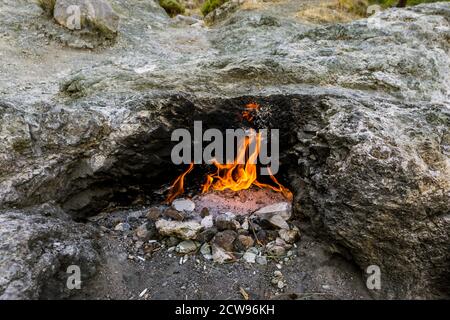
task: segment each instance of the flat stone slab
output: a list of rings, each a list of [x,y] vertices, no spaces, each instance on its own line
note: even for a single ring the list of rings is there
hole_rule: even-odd
[[[216,216],[222,213],[231,212],[237,215],[249,215],[256,211],[269,205],[289,201],[281,194],[268,189],[250,188],[252,189],[242,190],[238,192],[230,191],[223,191],[217,192],[215,191],[199,195],[192,199],[195,203],[196,208],[199,212],[206,207],[210,213]]]

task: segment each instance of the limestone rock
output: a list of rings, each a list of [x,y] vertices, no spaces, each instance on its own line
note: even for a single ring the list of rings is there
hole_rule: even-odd
[[[212,227],[213,228],[208,228],[200,232],[201,233],[197,236],[197,240],[201,242],[209,242],[215,236],[218,231],[216,228]]]
[[[147,223],[143,223],[145,224],[140,225],[135,231],[137,237],[142,240],[145,241],[150,239],[150,231],[148,230]]]
[[[119,22],[120,18],[114,11],[109,3],[105,0],[56,0],[53,12],[54,19],[63,26],[71,30],[80,30],[84,29],[97,31],[104,35],[111,37],[115,35],[118,31]]]
[[[291,216],[292,207],[291,206],[288,202],[282,202],[278,203],[274,203],[276,204],[269,205],[258,210],[253,214],[268,220],[269,219],[274,216],[278,216],[282,218],[284,221],[288,220]]]
[[[213,244],[212,247],[212,258],[214,262],[221,264],[231,261],[235,259],[233,255],[227,252],[222,248],[221,247],[216,245],[217,244]]]
[[[187,240],[180,242],[176,247],[175,251],[182,254],[186,254],[191,253],[197,250],[199,246],[199,244],[191,240]]]
[[[181,212],[185,211],[186,212],[190,212],[194,211],[195,207],[195,203],[192,201],[188,199],[177,199],[172,202],[172,207],[176,210]]]
[[[253,246],[254,245],[254,241],[252,237],[250,236],[243,235],[239,235],[235,241],[234,248],[235,246],[236,251],[244,251]]]
[[[229,252],[233,252],[233,248],[234,248],[233,244],[237,236],[237,233],[231,230],[224,230],[226,231],[219,232],[215,235],[213,239],[213,243],[217,246],[222,248]]]
[[[281,215],[276,214],[271,216],[267,219],[273,226],[283,229],[289,229],[289,226],[286,221]]]
[[[185,216],[183,213],[183,211],[179,211],[172,208],[168,208],[164,211],[163,215],[174,220],[180,221],[184,220]]]
[[[257,256],[256,259],[256,263],[258,263],[260,265],[267,265],[267,257],[265,256]]]
[[[210,216],[206,216],[201,220],[201,224],[205,229],[212,228],[214,225],[213,216],[209,215]]]
[[[284,245],[280,243],[277,243],[277,241],[272,241],[266,245],[266,249],[269,255],[277,257],[280,257],[286,254],[286,249]]]
[[[295,243],[299,238],[299,233],[298,229],[294,229],[290,230],[286,229],[283,229],[279,230],[279,235],[281,239],[288,243]]]
[[[63,297],[68,297],[75,292],[66,288],[67,276],[67,267],[71,265],[78,265],[82,271],[82,281],[87,281],[96,271],[100,258],[95,248],[94,240],[95,235],[94,230],[81,223],[74,223],[61,211],[51,206],[43,205],[39,207],[30,208],[23,210],[0,210],[0,300],[19,299],[59,299]]]
[[[162,219],[157,221],[156,221],[155,225],[159,233],[164,236],[174,236],[186,240],[195,239],[203,227],[198,222],[192,221],[181,222],[177,221],[170,221]]]
[[[151,221],[155,221],[158,220],[161,215],[161,210],[157,208],[150,208],[147,214],[147,219]]]
[[[205,259],[207,260],[211,260],[213,259],[211,246],[207,243],[205,243],[201,246],[200,251],[200,252]]]
[[[238,221],[234,219],[234,215],[227,213],[229,214],[222,214],[216,217],[215,224],[219,231],[220,230],[235,230],[239,229],[240,225]]]
[[[130,230],[131,227],[130,226],[128,223],[120,222],[122,223],[118,223],[114,228],[115,231],[122,231],[122,232]]]
[[[245,252],[242,258],[245,262],[250,263],[256,263],[256,261],[257,255],[255,253],[247,251],[248,252]]]

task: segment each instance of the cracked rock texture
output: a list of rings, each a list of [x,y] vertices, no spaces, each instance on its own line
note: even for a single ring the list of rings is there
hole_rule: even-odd
[[[47,204],[38,207],[21,210],[4,210],[0,212],[0,300],[7,299],[56,299],[68,297],[71,293],[66,285],[68,277],[67,268],[73,264],[81,268],[81,281],[87,279],[95,273],[98,260],[98,255],[93,243],[94,232],[83,225],[72,222],[61,210]]]
[[[283,165],[289,173],[286,179],[295,195],[294,215],[309,218],[317,231],[330,239],[342,253],[351,256],[363,270],[373,264],[380,265],[385,282],[379,296],[400,298],[445,296],[449,293],[450,252],[450,193],[449,74],[450,4],[444,2],[390,10],[347,24],[313,25],[280,15],[270,9],[239,10],[210,28],[195,24],[190,26],[173,20],[152,0],[110,0],[110,4],[120,18],[117,37],[106,41],[90,33],[68,30],[51,19],[31,0],[0,0],[0,13],[0,203],[1,297],[37,298],[58,294],[42,289],[47,279],[53,279],[65,264],[66,257],[87,263],[93,271],[95,238],[78,223],[25,209],[52,201],[76,219],[94,214],[107,205],[116,192],[130,185],[147,182],[160,175],[170,162],[170,133],[175,128],[192,126],[193,120],[203,120],[212,127],[227,128],[241,125],[235,116],[247,102],[256,101],[263,105],[255,123],[280,129],[283,136]],[[62,252],[52,248],[53,239],[63,243]],[[37,237],[41,241],[36,251],[29,241]],[[70,250],[72,244],[80,244],[78,253]]]

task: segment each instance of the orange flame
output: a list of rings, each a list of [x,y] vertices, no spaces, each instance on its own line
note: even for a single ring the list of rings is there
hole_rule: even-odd
[[[242,112],[242,117],[247,120],[247,121],[252,122],[254,118],[253,111],[258,110],[259,110],[260,106],[256,103],[252,102],[253,103],[248,103],[246,106],[246,110]]]
[[[184,172],[179,176],[177,178],[171,186],[168,197],[167,197],[166,201],[167,203],[171,203],[176,197],[184,193],[184,180],[185,176],[193,170],[194,165],[195,164],[191,163],[186,171]]]
[[[257,169],[256,160],[260,152],[261,138],[261,134],[259,133],[254,136],[246,137],[243,146],[240,148],[237,156],[232,164],[220,164],[216,161],[213,162],[217,169],[215,173],[208,174],[205,182],[202,188],[202,193],[208,192],[210,189],[218,191],[222,191],[228,189],[235,191],[248,189],[253,185],[262,188],[268,188],[276,192],[280,192],[287,198],[291,200],[292,198],[292,193],[286,188],[279,183],[269,170],[271,180],[277,185],[275,186],[259,182],[257,179]],[[257,141],[254,150],[249,150],[254,138]],[[245,158],[247,151],[250,153],[244,164],[240,160]]]
[[[259,110],[260,107],[259,104],[258,104],[254,102],[250,102],[252,103],[248,103],[246,106],[247,109],[254,109]]]
[[[279,183],[268,167],[270,177],[276,186],[259,182],[257,179],[257,168],[256,161],[260,152],[261,140],[261,133],[255,134],[254,129],[251,129],[251,134],[245,137],[243,144],[239,146],[238,153],[233,163],[221,164],[214,160],[213,163],[217,169],[215,173],[208,174],[205,182],[202,187],[202,193],[206,193],[210,190],[222,191],[227,189],[238,191],[248,189],[253,185],[262,188],[268,188],[276,192],[282,193],[287,199],[292,200],[292,194],[289,190]],[[177,178],[172,185],[166,201],[170,203],[178,196],[184,192],[184,179],[187,174],[193,170],[193,163],[191,163],[188,169]],[[254,118],[253,114],[254,110],[258,111],[260,107],[257,103],[250,103],[246,105],[246,109],[242,114],[243,118],[251,122]]]

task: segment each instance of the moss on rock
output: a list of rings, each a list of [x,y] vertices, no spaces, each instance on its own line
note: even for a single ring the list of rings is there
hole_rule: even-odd
[[[159,3],[162,8],[166,11],[168,15],[172,17],[178,14],[182,14],[185,12],[185,8],[181,3],[176,0],[159,0]]]
[[[202,14],[205,16],[209,13],[211,12],[222,5],[229,0],[206,0],[202,6],[201,9]]]
[[[57,0],[37,0],[38,5],[49,15],[53,16],[54,9],[56,1]]]

